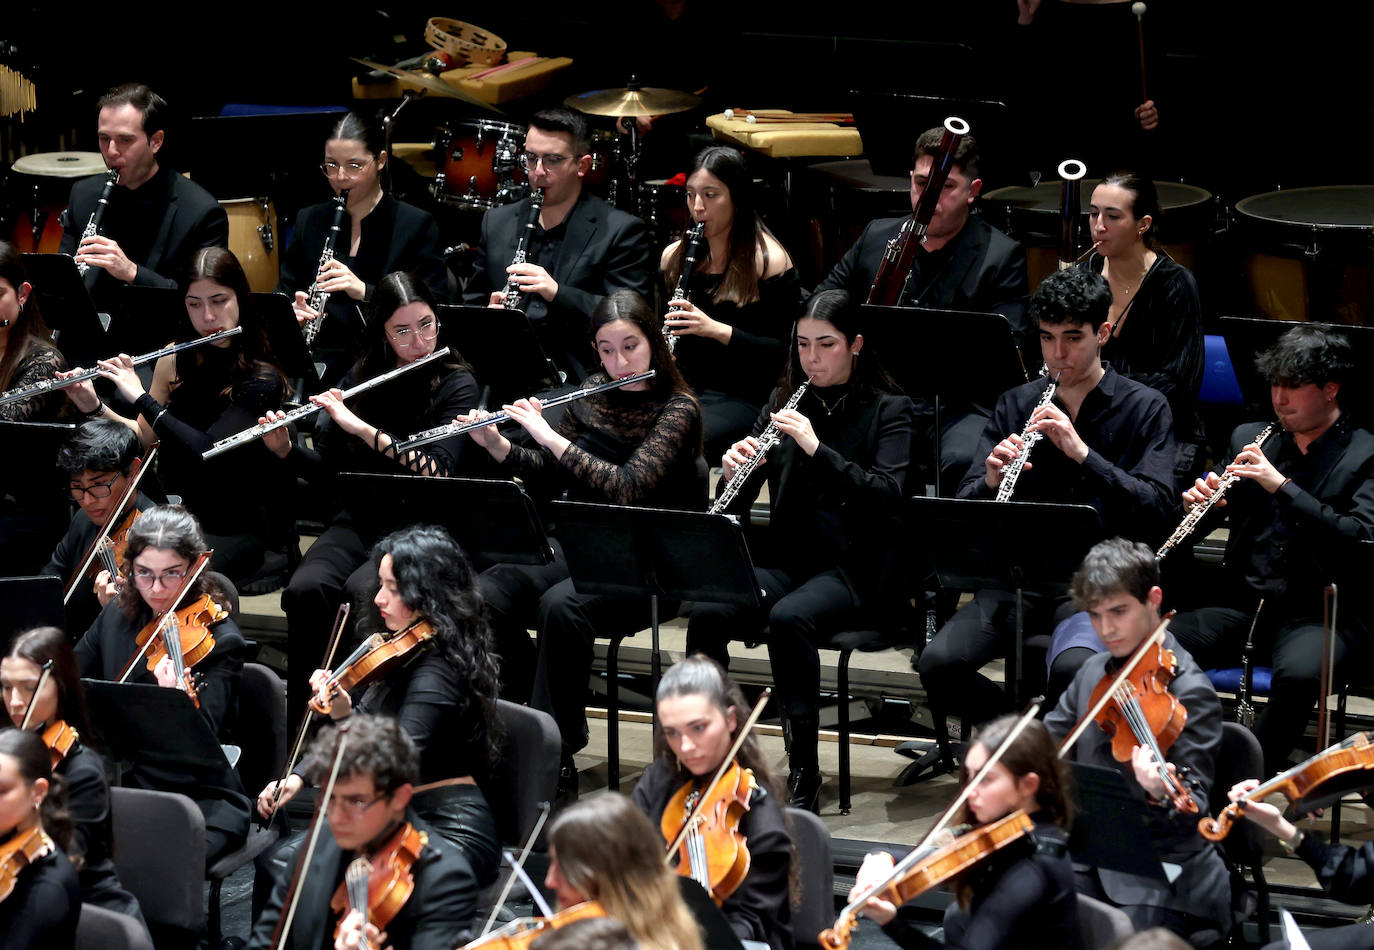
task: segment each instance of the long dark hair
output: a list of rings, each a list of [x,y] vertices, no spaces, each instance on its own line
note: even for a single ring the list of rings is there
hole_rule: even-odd
[[[490,629],[471,565],[451,536],[441,526],[421,525],[395,531],[378,542],[372,552],[378,563],[383,555],[390,555],[398,592],[407,606],[424,617],[436,631],[434,641],[437,649],[466,685],[464,702],[478,702],[489,754],[494,761],[498,746],[496,700],[499,689],[499,670]],[[373,617],[370,622],[380,629],[380,617]]]
[[[848,347],[861,332],[859,321],[860,308],[853,306],[848,292],[839,289],[824,291],[813,295],[807,302],[802,316],[792,327],[788,360],[774,396],[773,406],[775,410],[783,406],[800,385],[808,378],[801,365],[797,342],[799,320],[803,318],[812,318],[830,323],[843,337]],[[851,387],[857,393],[901,393],[901,388],[885,369],[874,350],[870,349],[854,356],[850,380]]]
[[[58,690],[57,717],[76,729],[85,742],[91,734],[90,721],[81,684],[80,674],[71,641],[62,629],[50,626],[30,628],[19,634],[10,645],[8,657],[25,659],[41,668],[51,660],[52,664],[50,675]]]
[[[187,294],[192,284],[199,280],[207,280],[229,289],[235,296],[242,333],[228,341],[235,358],[227,384],[220,393],[227,397],[234,387],[252,378],[269,378],[274,375],[286,383],[285,372],[276,364],[265,329],[252,310],[251,289],[246,275],[236,256],[226,247],[209,247],[197,251],[182,279],[181,288],[183,295]],[[194,374],[207,358],[206,347],[199,347],[181,352],[176,356],[177,380],[185,379]],[[194,338],[197,332],[188,318],[185,325]]]
[[[16,321],[9,329],[8,343],[4,355],[0,360],[0,391],[9,389],[15,372],[21,361],[34,350],[41,348],[55,349],[51,342],[51,333],[42,318],[37,301],[31,293],[27,302],[21,307]],[[17,248],[7,241],[0,241],[0,278],[9,283],[17,296],[22,285],[28,281],[28,276]]]
[[[1161,219],[1161,210],[1156,187],[1153,180],[1142,174],[1129,170],[1120,170],[1105,177],[1098,185],[1119,186],[1133,195],[1131,213],[1137,221],[1147,215],[1151,216],[1151,224],[1142,236],[1142,240],[1149,249],[1156,250],[1160,246],[1157,237]]]
[[[664,398],[673,393],[683,393],[696,401],[696,397],[682,375],[663,335],[661,318],[641,295],[631,290],[620,289],[603,298],[594,310],[590,320],[589,343],[596,350],[596,334],[603,327],[619,320],[624,320],[636,326],[648,340],[652,357],[650,367],[657,372],[650,384],[650,391]]]
[[[432,293],[423,283],[407,272],[398,271],[386,275],[377,283],[368,307],[370,316],[365,325],[361,355],[354,366],[353,374],[357,382],[362,382],[395,368],[396,356],[386,334],[385,324],[400,308],[415,303],[425,303],[438,319],[437,305]],[[422,391],[427,397],[434,393],[448,374],[466,366],[456,354],[452,354],[402,378],[409,380],[407,392]],[[366,415],[366,407],[375,400],[381,400],[384,405],[395,401],[397,389],[378,388],[359,395],[357,404],[360,415]],[[440,349],[440,342],[436,337],[435,348]],[[423,411],[423,407],[416,407],[416,412]]]
[[[73,823],[66,807],[66,785],[61,776],[52,772],[50,753],[46,745],[36,733],[14,727],[0,728],[0,755],[8,755],[16,760],[22,780],[30,787],[41,778],[48,781],[49,789],[42,802],[40,816],[43,829],[65,852],[70,850],[73,831]]]
[[[146,605],[132,581],[134,559],[146,549],[170,550],[180,557],[192,562],[209,549],[198,521],[187,509],[178,505],[162,505],[144,511],[134,522],[127,533],[125,558],[121,568],[130,581],[121,590],[117,601],[123,614],[130,620],[137,618]],[[185,597],[193,597],[206,592],[223,597],[225,593],[214,584],[207,571],[203,573]]]
[[[720,284],[713,296],[714,301],[731,301],[742,305],[758,300],[760,275],[756,265],[756,254],[766,247],[766,236],[772,236],[758,213],[752,177],[742,154],[736,149],[725,146],[711,146],[697,154],[689,175],[704,170],[721,181],[727,189],[733,210],[733,218],[727,241],[726,260]],[[670,258],[664,272],[668,286],[675,284],[682,270],[687,244],[683,239]]]

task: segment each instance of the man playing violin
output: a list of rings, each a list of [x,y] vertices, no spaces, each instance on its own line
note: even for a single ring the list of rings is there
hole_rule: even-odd
[[[337,763],[337,779],[323,809],[328,828],[322,829],[307,867],[297,877],[298,900],[288,942],[298,950],[361,947],[364,933],[371,947],[389,946],[393,950],[450,950],[477,910],[478,881],[463,854],[414,814],[410,806],[419,771],[419,752],[394,719],[357,713],[343,726],[324,727],[312,744],[305,765],[312,781],[323,788]],[[345,901],[334,905],[349,865],[356,857],[369,860],[376,876],[394,876],[413,885],[413,890],[397,910],[392,904],[399,895],[372,891],[371,899],[391,897],[364,912]],[[277,880],[264,911],[256,922],[249,946],[255,950],[277,948],[283,909],[290,906],[293,874]],[[340,752],[340,736],[347,736]],[[418,843],[418,854],[408,851]],[[300,855],[292,854],[293,867]]]
[[[93,419],[83,424],[58,452],[57,464],[67,479],[70,495],[78,506],[67,531],[41,573],[60,577],[66,585],[90,552],[92,544],[126,494],[131,481],[141,468],[144,449],[136,434],[128,427],[108,419]],[[67,628],[74,631],[87,629],[101,609],[118,595],[121,579],[111,578],[98,559],[87,573],[92,581],[80,580],[66,605]],[[125,506],[119,524],[111,525],[110,536],[119,545],[118,529],[125,527],[131,512],[148,510],[154,504],[140,485],[135,499]]]
[[[1316,325],[1291,328],[1256,362],[1261,375],[1268,379],[1278,424],[1262,446],[1256,444],[1260,423],[1238,426],[1231,440],[1232,463],[1225,470],[1240,478],[1216,506],[1231,512],[1224,584],[1208,607],[1180,614],[1170,629],[1205,668],[1236,666],[1261,597],[1265,601],[1255,632],[1256,660],[1268,658],[1273,669],[1271,691],[1254,726],[1270,775],[1285,770],[1318,698],[1323,648],[1323,589],[1334,582],[1339,590],[1333,669],[1339,670],[1368,660],[1369,613],[1357,599],[1368,585],[1367,542],[1374,537],[1374,435],[1352,422],[1343,402],[1345,384],[1355,379],[1356,365],[1352,347],[1343,334]],[[1182,495],[1188,505],[1210,498],[1221,482],[1217,473],[1211,473]],[[1216,521],[1211,513],[1199,525],[1193,537],[1203,537]]]
[[[1197,813],[1205,813],[1221,737],[1221,707],[1206,673],[1166,630],[1161,649],[1172,651],[1176,664],[1167,690],[1186,710],[1186,724],[1166,753],[1166,768],[1198,808],[1192,815],[1173,806],[1151,751],[1137,744],[1129,762],[1118,761],[1113,754],[1113,736],[1095,723],[1088,726],[1071,751],[1075,762],[1116,770],[1139,797],[1150,804],[1147,822],[1151,842],[1164,862],[1182,867],[1173,884],[1096,867],[1078,874],[1078,891],[1123,908],[1138,930],[1162,925],[1199,945],[1224,938],[1232,920],[1230,879],[1217,850],[1197,833]],[[1079,670],[1045,723],[1056,739],[1063,740],[1090,711],[1092,694],[1101,681],[1114,676],[1161,623],[1159,568],[1152,551],[1144,544],[1116,538],[1094,545],[1071,581],[1071,593],[1077,608],[1087,611],[1106,652],[1093,655]]]

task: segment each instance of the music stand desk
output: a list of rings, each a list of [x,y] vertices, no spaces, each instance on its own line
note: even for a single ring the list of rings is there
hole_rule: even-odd
[[[110,345],[107,339],[110,318],[108,314],[98,314],[73,257],[59,253],[23,253],[22,258],[45,322],[56,333],[59,346],[69,359],[90,360],[109,354],[103,351]]]
[[[83,678],[86,698],[91,714],[91,725],[115,764],[130,762],[152,767],[190,768],[197,774],[220,774],[232,768],[221,746],[204,718],[187,695],[180,690],[142,683],[121,683]]]
[[[1129,874],[1164,882],[1172,882],[1181,871],[1181,867],[1163,862],[1150,839],[1146,819],[1148,807],[1138,794],[1133,794],[1122,775],[1113,769],[1076,762],[1070,759],[1069,763],[1075,779],[1075,817],[1069,840],[1069,851],[1076,863]]]
[[[0,647],[6,654],[15,636],[21,632],[39,626],[65,627],[65,615],[63,607],[63,579],[55,576],[37,576],[11,577],[0,578]]]
[[[492,405],[502,405],[561,386],[565,381],[557,366],[545,351],[533,327],[523,311],[468,305],[440,305],[438,309],[443,341],[454,348],[473,369],[479,381],[491,387]]]

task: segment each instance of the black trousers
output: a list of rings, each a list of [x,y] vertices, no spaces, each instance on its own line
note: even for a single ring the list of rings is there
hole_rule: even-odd
[[[1271,692],[1253,727],[1265,755],[1266,774],[1275,774],[1289,766],[1289,756],[1302,738],[1310,715],[1319,698],[1323,639],[1322,618],[1284,613],[1282,605],[1267,604],[1256,631],[1254,661],[1257,666],[1268,662],[1273,668]],[[1251,612],[1215,606],[1179,614],[1171,623],[1170,631],[1204,669],[1241,666],[1244,646],[1253,617]],[[1365,654],[1352,630],[1339,630],[1334,643],[1334,668],[1338,676],[1346,661],[1359,662]]]
[[[702,411],[704,452],[707,465],[718,465],[725,451],[733,444],[748,435],[760,413],[761,405],[718,392],[708,390],[697,394]]]

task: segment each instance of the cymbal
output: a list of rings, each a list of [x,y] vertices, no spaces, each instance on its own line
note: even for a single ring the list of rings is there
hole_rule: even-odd
[[[654,87],[622,88],[592,91],[568,97],[563,103],[567,106],[591,115],[618,117],[645,116],[670,114],[689,110],[701,102],[700,97],[686,92]]]
[[[394,77],[403,83],[411,85],[438,96],[454,98],[495,111],[493,106],[473,96],[432,74],[407,70],[361,58],[349,57],[352,61]]]

